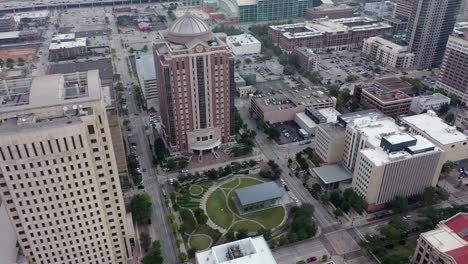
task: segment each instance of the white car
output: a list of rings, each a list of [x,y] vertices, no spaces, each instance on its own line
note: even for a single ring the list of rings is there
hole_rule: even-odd
[[[169,181],[172,186],[174,181],[173,179],[174,178],[170,178]]]
[[[284,185],[285,185],[285,183],[284,179],[280,178],[281,183]]]

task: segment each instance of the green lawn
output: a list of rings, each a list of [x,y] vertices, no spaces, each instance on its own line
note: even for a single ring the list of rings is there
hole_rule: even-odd
[[[280,206],[278,207],[272,208],[252,213],[243,215],[241,216],[248,219],[255,220],[261,223],[266,227],[264,228],[270,229],[280,225],[285,215],[284,207]]]
[[[221,235],[221,234],[219,231],[215,230],[208,226],[209,225],[203,224],[205,225],[198,225],[198,226],[192,235],[195,234],[205,234],[211,237],[213,241],[213,243],[214,245]]]
[[[233,225],[233,226],[230,228],[234,230],[245,229],[248,231],[257,231],[262,227],[256,223],[251,221],[249,221],[243,220],[239,222]]]
[[[203,187],[202,187],[198,185],[194,185],[192,186],[191,186],[189,190],[191,195],[193,195],[197,196],[202,194],[203,192]]]
[[[233,220],[233,216],[227,207],[226,198],[221,189],[216,189],[210,196],[207,201],[207,205],[206,205],[208,217],[215,223],[221,227],[227,228],[231,225]]]
[[[221,188],[231,189],[238,185],[239,181],[240,180],[236,178],[234,179],[233,180],[226,183],[221,186]]]
[[[250,178],[242,178],[241,181],[240,185],[237,187],[236,188],[236,189],[239,188],[245,187],[257,184],[262,183],[262,181],[256,179]]]
[[[210,246],[211,240],[209,238],[202,235],[192,235],[189,242],[191,247],[197,250],[197,251],[206,249]]]
[[[202,186],[205,190],[209,189],[213,184],[213,182],[211,181],[203,181],[196,184]]]

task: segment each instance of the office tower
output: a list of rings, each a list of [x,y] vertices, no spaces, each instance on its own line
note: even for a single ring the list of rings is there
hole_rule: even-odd
[[[393,17],[402,18],[408,19],[410,17],[412,8],[412,0],[396,0],[395,3],[396,5],[394,9]]]
[[[446,220],[441,221],[433,230],[420,234],[415,252],[410,263],[414,264],[437,263],[452,264],[465,264],[468,257],[468,236],[466,227],[468,226],[468,213],[462,212],[453,216]]]
[[[29,79],[9,80],[0,84],[0,96],[2,103],[0,107],[0,194],[11,220],[15,227],[20,246],[31,263],[125,263],[131,258],[130,235],[127,229],[127,222],[106,110],[110,97],[109,88],[101,86],[97,70],[85,72],[49,75]]]
[[[448,94],[453,94],[459,97],[464,102],[468,104],[468,75],[466,74],[468,71],[468,27],[462,30],[458,30],[461,34],[453,34],[449,38],[437,81],[436,86],[441,88]]]
[[[239,22],[243,23],[248,22],[277,21],[281,20],[296,19],[304,17],[306,9],[310,7],[318,6],[321,1],[313,0],[260,0],[244,1],[240,0],[230,1],[222,0],[223,6],[233,6],[232,10],[237,10],[234,12],[238,13]]]
[[[441,64],[448,38],[452,32],[460,8],[461,0],[414,0],[408,25],[407,36],[411,51],[415,53],[415,66],[419,69],[425,69],[439,66]]]
[[[234,69],[234,57],[225,44],[225,33],[214,34],[204,21],[191,15],[185,15],[174,22],[168,31],[160,31],[153,43],[155,60],[156,76],[158,84],[163,137],[167,146],[172,151],[185,151],[201,153],[205,151],[213,151],[223,143],[232,141],[235,133],[234,128],[234,114],[235,110],[234,101],[235,94]]]
[[[468,17],[468,0],[462,0],[462,2],[459,14],[458,21],[467,21]]]
[[[352,186],[357,193],[366,200],[368,206],[367,210],[372,211],[379,210],[387,206],[387,204],[393,201],[396,196],[410,197],[421,194],[427,186],[436,186],[442,165],[442,151],[424,137],[417,135],[413,137],[405,132],[400,134],[394,134],[382,137],[380,141],[380,146],[373,148],[367,148],[359,151],[356,161],[356,167],[353,174]]]

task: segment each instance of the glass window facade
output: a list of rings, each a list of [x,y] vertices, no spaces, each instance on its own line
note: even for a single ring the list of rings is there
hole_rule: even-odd
[[[239,22],[258,22],[267,21],[284,20],[298,18],[304,16],[306,8],[316,6],[320,3],[320,0],[258,0],[256,5],[239,6]]]

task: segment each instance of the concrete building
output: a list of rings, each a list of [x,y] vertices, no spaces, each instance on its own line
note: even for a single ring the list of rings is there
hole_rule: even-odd
[[[222,0],[222,4],[229,6],[233,5],[234,7],[229,9],[232,9],[236,10],[239,18],[239,22],[243,23],[248,22],[279,21],[282,20],[295,19],[303,17],[306,9],[320,4],[320,1],[312,0],[236,0]]]
[[[354,16],[354,11],[352,7],[344,4],[339,5],[330,7],[325,5],[323,5],[316,7],[308,8],[306,9],[305,18],[307,20],[312,20],[322,18],[335,19],[346,18],[350,18]]]
[[[261,51],[261,43],[255,37],[250,34],[242,34],[240,35],[228,36],[226,39],[226,43],[227,45],[233,52],[236,56],[250,54],[259,54]]]
[[[18,23],[26,21],[28,21],[28,24],[38,24],[43,23],[48,19],[49,15],[49,10],[42,10],[38,11],[22,12],[7,14],[8,16],[12,16],[14,17],[16,22]]]
[[[110,104],[110,87],[101,87],[98,71],[89,71],[70,74],[60,74],[3,82],[0,91],[3,103],[0,107],[0,192],[11,221],[14,225],[19,244],[31,263],[125,263],[132,258],[131,240],[134,234],[129,233],[126,215],[106,110],[106,105]]]
[[[24,47],[22,48],[29,46],[26,44],[31,44],[32,47],[36,46],[40,43],[38,42],[39,38],[39,32],[36,30],[25,30],[21,31],[0,32],[0,45],[4,45],[10,48],[18,46]]]
[[[379,79],[367,85],[356,85],[353,96],[362,103],[367,104],[377,109],[387,115],[395,118],[404,115],[408,114],[411,105],[412,99],[408,94],[412,92],[412,86],[408,83],[396,77],[390,77],[388,78]]]
[[[136,65],[138,78],[140,85],[146,104],[147,109],[153,108],[155,109],[159,109],[158,96],[158,89],[156,77],[156,72],[155,67],[154,58],[153,54],[140,55],[140,56],[136,58]]]
[[[417,69],[426,69],[440,66],[443,58],[449,36],[452,33],[460,7],[461,0],[416,0],[411,3],[413,3],[408,25],[407,36],[408,41],[411,51],[415,53],[415,65]]]
[[[0,233],[2,234],[2,238],[0,241],[0,263],[9,263],[14,264],[18,263],[17,258],[19,251],[18,244],[17,246],[18,241],[14,226],[10,220],[7,210],[0,196]]]
[[[237,89],[237,93],[239,97],[247,97],[256,92],[255,86],[250,85],[248,86],[242,86],[235,88]]]
[[[380,0],[376,1],[375,0],[373,1],[367,1],[364,5],[364,14],[368,16],[376,17],[381,18],[392,15],[394,9],[395,3],[391,1]]]
[[[241,215],[242,214],[246,214],[251,212],[258,211],[281,205],[280,201],[284,193],[283,189],[278,186],[275,182],[271,181],[246,187],[235,189],[234,192],[236,205]]]
[[[396,196],[411,197],[421,194],[427,186],[435,186],[439,177],[442,164],[442,151],[424,137],[417,135],[414,137],[406,133],[383,136],[380,140],[380,145],[376,147],[360,150],[357,156],[355,168],[353,175],[352,185],[357,194],[366,200],[368,206],[367,211],[374,211],[382,209],[392,202]]]
[[[443,105],[447,105],[450,104],[450,98],[442,94],[438,93],[433,93],[435,94],[422,96],[414,97],[410,107],[410,111],[414,113],[419,114],[425,111],[431,110],[438,111]]]
[[[301,68],[305,70],[306,71],[319,71],[320,67],[319,69],[320,56],[313,51],[314,50],[304,47],[297,47],[292,53],[298,56],[298,62]]]
[[[275,25],[269,26],[268,33],[270,40],[287,52],[292,52],[299,47],[306,47],[318,52],[323,52],[329,49],[334,50],[341,50],[361,48],[364,39],[375,36],[383,35],[392,31],[392,26],[367,17],[351,17],[353,18],[331,19],[320,19],[293,24]]]
[[[10,16],[1,16],[0,19],[0,32],[3,32],[16,31],[17,27],[16,21],[15,21],[14,17]]]
[[[407,18],[397,17],[385,17],[384,16],[383,21],[388,24],[392,27],[391,35],[400,35],[405,33],[407,29],[408,24],[408,20]]]
[[[65,59],[74,58],[87,55],[87,38],[76,38],[74,33],[67,34],[61,34],[53,36],[49,48],[49,61]]]
[[[456,114],[455,125],[456,127],[462,131],[468,131],[468,109],[466,108],[462,108],[464,109],[459,109]]]
[[[263,236],[258,236],[260,237],[247,238],[212,247],[212,248],[197,253],[195,258],[196,264],[242,264],[246,263],[253,264],[262,264],[264,263],[273,264],[277,263],[274,258],[268,245]]]
[[[467,21],[468,19],[468,1],[466,0],[462,0],[462,2],[458,18],[458,21]]]
[[[334,164],[332,165],[328,165],[317,167],[312,168],[312,175],[316,177],[319,183],[326,192],[330,192],[340,187],[340,185],[345,186],[350,185],[352,181],[352,173],[340,164]]]
[[[412,264],[436,263],[455,264],[465,264],[468,257],[468,237],[467,233],[468,219],[468,213],[462,212],[446,220],[440,222],[433,230],[420,234],[414,255],[411,261]]]
[[[459,131],[454,127],[448,125],[431,110],[426,113],[418,115],[404,117],[401,120],[404,125],[408,126],[410,133],[423,136],[433,142],[436,146],[444,151],[444,162],[448,160],[455,162],[456,161],[463,160],[468,158],[468,136]]]
[[[436,86],[443,89],[448,94],[453,94],[459,97],[461,101],[465,102],[465,104],[468,104],[468,78],[467,74],[459,74],[464,72],[468,72],[468,26],[464,27],[461,27],[455,31],[453,35],[449,37],[449,38],[437,81]]]
[[[414,53],[410,52],[408,46],[403,46],[381,37],[373,37],[366,39],[363,43],[362,52],[363,56],[391,70],[398,71],[407,71],[412,69],[414,65]]]
[[[221,145],[232,141],[235,133],[234,126],[234,114],[235,110],[234,101],[236,90],[234,79],[234,57],[225,43],[225,33],[213,34],[209,26],[202,19],[189,15],[184,15],[175,21],[167,31],[159,31],[153,43],[156,73],[158,84],[163,137],[168,148],[172,151],[184,151],[201,153],[205,151],[212,151]]]
[[[394,12],[393,13],[393,17],[399,17],[409,19],[412,9],[412,0],[394,0],[395,4]]]
[[[250,111],[256,115],[259,118],[266,122],[271,124],[293,120],[296,113],[304,112],[307,107],[310,107],[318,109],[334,107],[336,106],[336,99],[332,97],[329,97],[320,90],[300,90],[296,92],[292,87],[279,90],[283,93],[271,94],[262,94],[254,95],[250,101]]]

